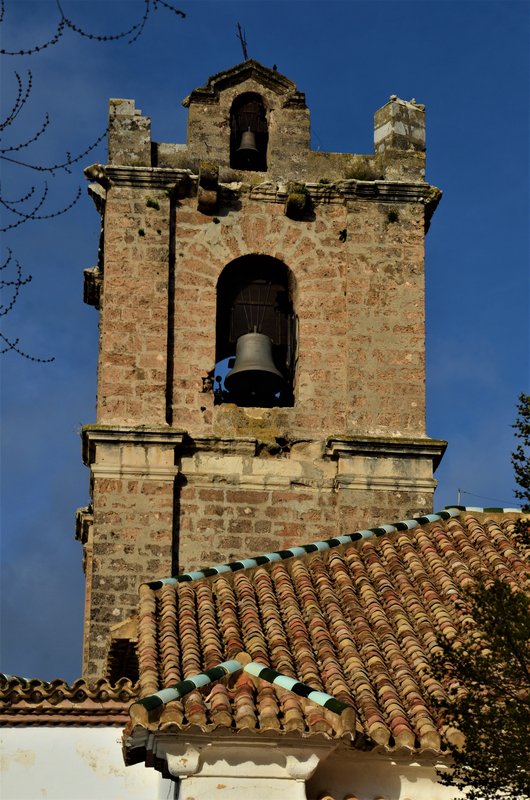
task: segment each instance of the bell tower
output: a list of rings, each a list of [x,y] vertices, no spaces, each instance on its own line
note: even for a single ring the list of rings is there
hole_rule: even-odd
[[[78,536],[84,543],[87,581],[84,668],[86,677],[105,674],[110,630],[133,614],[140,582],[333,536],[372,523],[400,519],[432,510],[433,474],[446,443],[428,438],[425,428],[424,237],[441,192],[424,181],[425,141],[424,107],[394,97],[375,114],[374,154],[319,153],[310,149],[309,113],[303,93],[283,75],[250,60],[214,76],[187,97],[188,133],[186,145],[151,142],[150,122],[130,100],[110,100],[108,164],[88,167],[89,190],[103,219],[98,265],[85,272],[85,300],[100,311],[97,418],[83,429],[83,456],[91,472],[92,507],[78,512]]]

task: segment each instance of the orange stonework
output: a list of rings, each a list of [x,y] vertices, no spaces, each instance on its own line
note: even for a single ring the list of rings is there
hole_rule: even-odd
[[[424,234],[441,192],[424,182],[424,107],[394,99],[377,113],[375,155],[313,153],[309,148],[309,116],[304,97],[288,79],[251,61],[213,77],[189,97],[188,145],[150,144],[150,122],[127,100],[112,100],[108,165],[87,168],[92,193],[104,220],[98,268],[87,271],[85,297],[100,308],[97,423],[84,429],[84,457],[92,472],[92,508],[86,511],[85,558],[87,585],[84,673],[87,678],[105,674],[110,628],[133,614],[141,581],[353,531],[368,520],[387,522],[432,510],[433,472],[445,444],[428,438],[425,427]],[[218,400],[212,388],[216,355],[217,284],[225,267],[242,257],[267,256],[286,266],[295,318],[296,352],[292,405],[249,408]],[[230,109],[235,98],[246,92],[261,95],[268,121],[267,173],[230,169]],[[406,117],[411,141],[395,133]]]

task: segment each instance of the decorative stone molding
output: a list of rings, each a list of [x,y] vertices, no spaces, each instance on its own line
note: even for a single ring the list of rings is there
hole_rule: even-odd
[[[93,509],[90,505],[76,509],[76,533],[75,538],[83,544],[85,544],[89,541],[93,524]]]
[[[385,437],[352,436],[341,438],[328,438],[326,446],[326,454],[332,458],[342,457],[350,455],[370,455],[388,457],[431,457],[434,463],[434,469],[438,466],[447,446],[447,441],[427,438]]]
[[[93,531],[94,515],[92,505],[76,509],[76,527],[75,538],[83,544],[83,554],[82,565],[85,576],[92,557],[93,549]]]
[[[175,460],[175,448],[181,445],[185,434],[180,431],[168,428],[126,428],[95,426],[86,426],[82,432],[83,462],[92,469],[93,476],[111,478],[119,476],[141,476],[145,479],[173,479],[178,472]]]
[[[255,800],[271,800],[287,796],[291,800],[306,800],[305,785],[320,764],[335,749],[336,744],[313,737],[310,742],[269,740],[262,736],[231,736],[221,735],[212,739],[203,735],[188,734],[184,738],[160,734],[148,736],[147,747],[155,761],[165,761],[170,774],[181,781],[181,797],[185,800],[210,800],[228,796],[234,800],[247,800],[251,797]]]
[[[357,199],[391,202],[409,202],[422,203],[431,209],[432,214],[442,196],[441,190],[424,182],[416,182],[348,179],[331,184],[319,184],[311,181],[303,184],[312,204],[339,204],[350,200]],[[106,187],[111,185],[130,186],[157,189],[174,189],[181,195],[191,194],[194,187],[202,187],[201,178],[188,169],[161,167],[154,167],[102,165],[93,165],[85,170],[86,177]],[[255,186],[239,184],[237,191],[242,194],[247,193],[252,200],[285,204],[289,196],[289,190],[287,185],[271,181],[265,181]],[[211,186],[205,187],[211,192]],[[220,190],[224,186],[219,184]]]
[[[258,448],[258,440],[253,437],[245,437],[233,438],[218,436],[197,436],[192,438],[186,435],[183,445],[183,454],[187,455],[191,455],[197,452],[215,452],[230,453],[240,455],[256,455]]]
[[[96,164],[86,169],[85,174],[88,178],[95,181],[103,186],[126,186],[143,188],[175,190],[180,194],[186,194],[191,193],[193,185],[196,185],[198,178],[188,169],[139,166],[102,165]]]
[[[438,466],[448,443],[441,440],[428,439],[368,437],[341,438],[328,439],[326,454],[333,460],[338,460],[335,488],[381,491],[397,490],[406,491],[422,491],[433,492],[437,482],[432,477],[432,472]]]
[[[429,209],[431,217],[442,195],[441,190],[424,182],[415,183],[411,182],[349,179],[332,184],[319,184],[312,182],[308,182],[303,185],[313,205],[341,204],[356,199],[391,202],[396,203],[408,202],[424,204]],[[250,199],[259,201],[285,204],[289,197],[288,186],[271,182],[265,182],[250,188],[249,193]]]

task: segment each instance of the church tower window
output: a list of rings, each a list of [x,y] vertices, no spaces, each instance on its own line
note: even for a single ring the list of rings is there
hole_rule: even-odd
[[[217,293],[216,350],[216,397],[218,402],[234,402],[239,406],[293,406],[293,387],[296,347],[295,338],[295,318],[292,297],[292,278],[289,270],[281,261],[264,255],[250,255],[236,259],[225,267],[218,280]]]
[[[265,106],[261,96],[256,93],[244,93],[236,98],[233,102],[230,114],[230,125],[231,129],[230,144],[230,166],[236,169],[254,171],[267,171],[267,165],[268,127]]]

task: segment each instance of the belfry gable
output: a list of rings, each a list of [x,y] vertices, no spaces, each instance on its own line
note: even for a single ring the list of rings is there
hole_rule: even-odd
[[[296,84],[273,68],[268,68],[252,58],[208,78],[205,86],[194,89],[182,102],[183,107],[189,107],[193,102],[206,103],[218,103],[220,94],[230,88],[236,87],[250,80],[266,89],[286,98],[289,103],[295,102],[299,107],[305,107],[305,93],[297,91]]]

